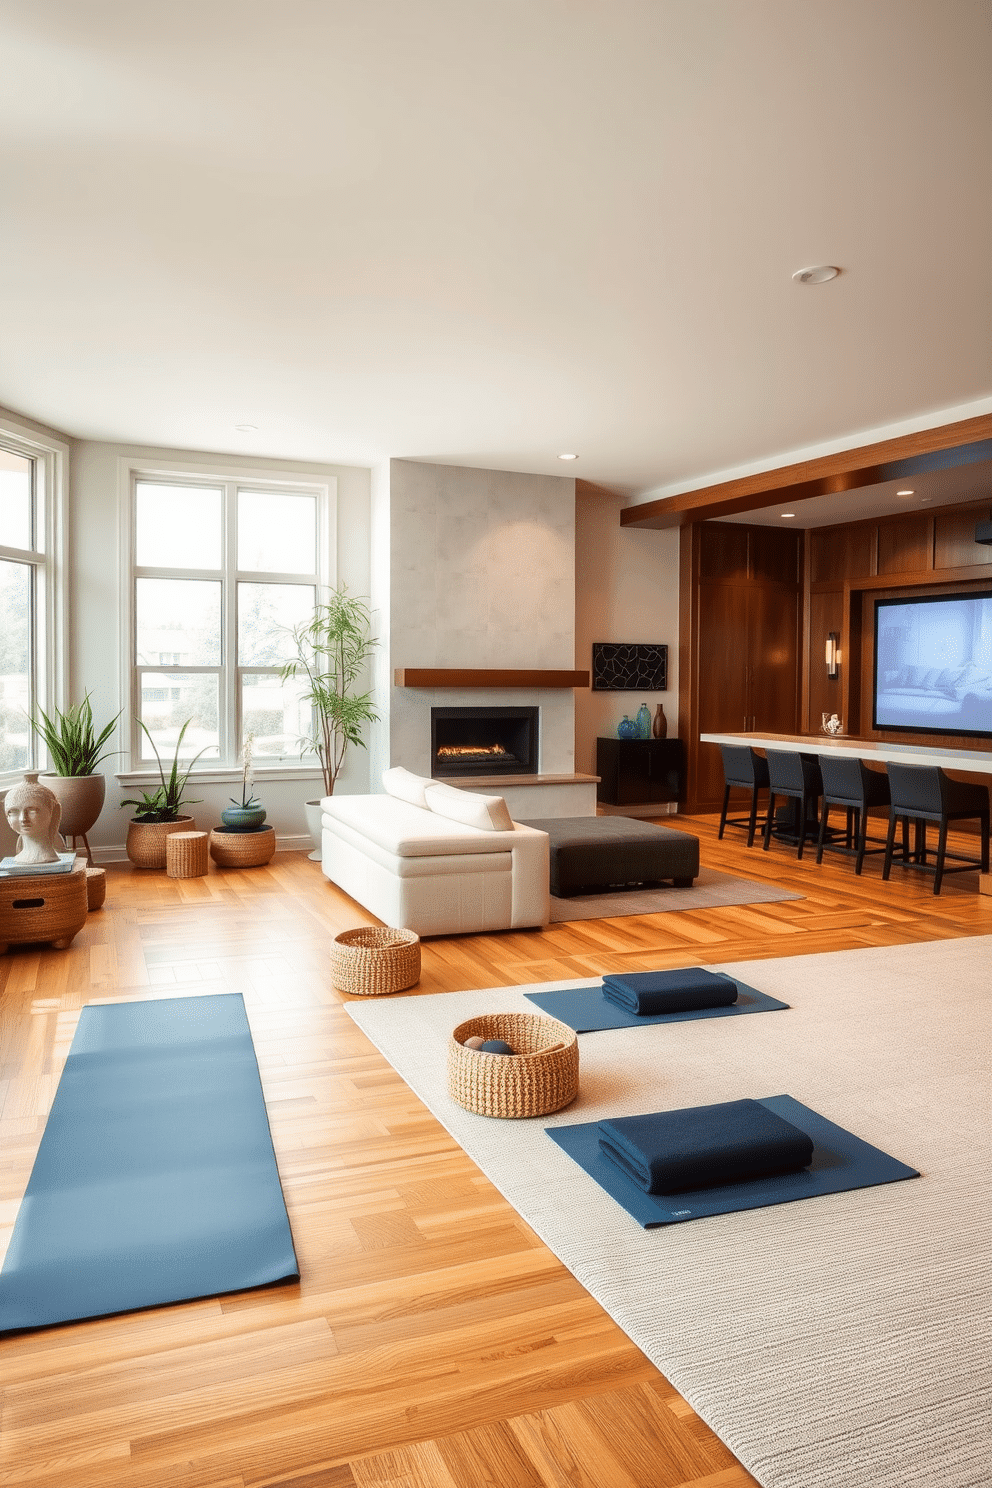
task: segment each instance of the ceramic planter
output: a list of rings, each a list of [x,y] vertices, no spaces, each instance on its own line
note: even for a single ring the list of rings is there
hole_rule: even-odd
[[[230,832],[252,832],[258,830],[263,825],[266,815],[266,809],[261,806],[250,806],[232,805],[221,811],[221,820],[225,828]]]
[[[106,782],[103,774],[99,773],[83,776],[62,776],[52,773],[42,773],[39,778],[40,783],[47,787],[58,798],[61,808],[59,831],[65,839],[86,835],[98,819],[105,800]]]

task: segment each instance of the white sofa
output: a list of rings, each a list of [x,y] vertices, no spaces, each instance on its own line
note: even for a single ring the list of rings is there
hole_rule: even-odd
[[[322,870],[330,880],[389,926],[408,928],[423,936],[541,926],[549,922],[549,836],[511,820],[502,799],[458,790],[395,768],[384,773],[384,795],[326,797],[322,801]]]

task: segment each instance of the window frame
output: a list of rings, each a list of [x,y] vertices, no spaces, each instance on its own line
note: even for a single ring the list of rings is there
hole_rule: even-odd
[[[27,550],[0,543],[0,558],[30,566],[32,571],[31,668],[30,696],[33,708],[49,712],[67,707],[68,666],[67,649],[67,573],[66,569],[68,445],[4,415],[0,417],[0,444],[6,451],[32,462],[32,540],[35,546]],[[0,771],[0,790],[22,779],[24,770],[44,771],[51,763],[43,740],[29,727],[27,763],[22,767]]]
[[[140,785],[158,781],[157,765],[141,755],[142,733],[135,722],[141,715],[141,677],[144,671],[162,675],[205,673],[218,676],[218,727],[220,758],[198,760],[190,775],[203,783],[228,781],[240,778],[241,678],[247,674],[272,675],[278,667],[239,664],[237,653],[237,590],[239,583],[294,583],[315,591],[319,603],[336,583],[336,480],[303,470],[259,469],[224,462],[140,461],[120,461],[122,638],[121,647],[123,670],[121,696],[128,700],[121,738],[125,768],[116,774],[123,786]],[[217,665],[164,664],[153,666],[137,662],[137,582],[139,578],[171,578],[214,581],[221,584],[221,659]],[[136,504],[138,484],[221,488],[222,569],[171,568],[137,564]],[[316,500],[316,572],[304,575],[237,569],[236,504],[239,490],[313,496]],[[315,757],[288,754],[254,762],[253,777],[257,780],[319,778],[319,763]]]

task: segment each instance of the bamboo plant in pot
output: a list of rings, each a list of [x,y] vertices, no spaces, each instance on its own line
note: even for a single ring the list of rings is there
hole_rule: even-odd
[[[198,804],[198,800],[187,803],[184,792],[193,766],[206,749],[199,751],[182,773],[179,769],[178,759],[184,737],[192,719],[188,719],[180,730],[168,777],[153,738],[143,721],[139,719],[138,723],[150,741],[158,765],[160,784],[153,793],[143,793],[141,800],[123,799],[119,805],[136,807],[135,814],[128,828],[126,847],[128,858],[139,868],[164,868],[166,864],[166,839],[170,832],[195,829],[194,817],[181,811],[184,804]]]
[[[39,708],[37,717],[30,717],[31,728],[45,743],[53,769],[40,775],[40,781],[58,797],[61,808],[60,832],[67,841],[81,838],[86,852],[87,862],[92,866],[92,856],[86,835],[97,820],[104,804],[106,788],[105,776],[96,769],[100,762],[113,752],[105,747],[120,717],[120,712],[98,735],[95,731],[90,696],[87,692],[82,702],[64,712],[55,706],[51,717]]]
[[[364,747],[363,726],[378,719],[369,690],[357,691],[368,660],[379,641],[371,633],[371,613],[364,600],[348,595],[346,585],[332,591],[327,601],[316,605],[311,619],[292,628],[291,635],[296,655],[282,667],[282,679],[299,678],[307,684],[302,697],[312,705],[312,728],[298,740],[303,752],[316,754],[321,764],[325,796],[331,796],[349,744]],[[305,802],[309,827],[316,847],[310,858],[319,861],[321,836],[320,799]]]

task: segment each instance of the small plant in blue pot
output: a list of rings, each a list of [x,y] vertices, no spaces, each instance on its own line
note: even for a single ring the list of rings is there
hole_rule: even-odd
[[[264,825],[266,810],[251,792],[251,771],[253,734],[246,735],[242,752],[242,777],[243,785],[241,802],[231,797],[232,805],[221,812],[221,819],[225,830],[229,832],[256,832]]]

